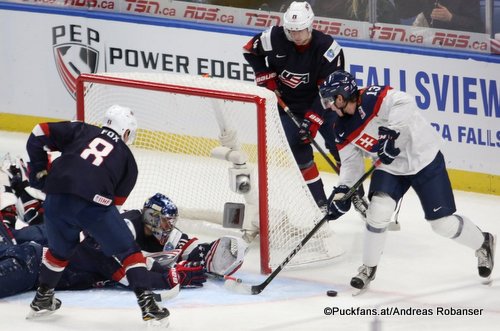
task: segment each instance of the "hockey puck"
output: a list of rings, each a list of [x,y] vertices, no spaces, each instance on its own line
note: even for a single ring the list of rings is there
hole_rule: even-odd
[[[326,292],[327,296],[332,297],[336,297],[338,293],[337,291],[333,290],[329,290]]]

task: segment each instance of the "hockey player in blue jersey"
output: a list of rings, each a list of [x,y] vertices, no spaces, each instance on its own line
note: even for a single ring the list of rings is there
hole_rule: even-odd
[[[224,236],[212,242],[200,242],[195,238],[179,231],[175,226],[178,214],[176,205],[165,195],[158,193],[147,199],[142,210],[131,210],[121,214],[142,250],[145,251],[148,271],[147,275],[153,289],[170,289],[179,283],[182,288],[201,288],[207,279],[207,272],[215,276],[229,276],[238,270],[242,265],[248,246],[242,239],[231,236]],[[11,206],[6,206],[0,210],[0,298],[31,290],[36,286],[42,255],[42,246],[46,246],[45,224],[25,226],[19,229],[10,228]],[[92,237],[87,236],[76,248],[56,288],[62,290],[80,290],[104,286],[129,286],[124,268],[116,259],[105,255],[100,246]],[[16,203],[10,199],[5,199],[0,193],[0,205]],[[4,215],[8,216],[9,222],[4,219]]]
[[[166,252],[165,261],[172,260],[168,263],[184,261],[201,263],[207,273],[217,276],[229,276],[236,272],[241,266],[248,249],[248,245],[243,239],[233,236],[226,235],[210,242],[200,242],[197,237],[192,237],[176,228],[178,212],[177,207],[171,199],[161,193],[157,193],[146,200],[141,210],[130,210],[121,215],[132,223],[137,236],[136,240],[142,249],[149,252],[160,252],[154,256],[159,257]]]
[[[44,203],[45,221],[49,242],[49,248],[43,257],[39,280],[39,284],[28,318],[33,318],[51,313],[60,308],[62,302],[54,297],[54,290],[70,258],[79,242],[81,230],[86,231],[98,242],[106,255],[118,257],[126,271],[127,278],[137,297],[144,321],[156,324],[168,324],[169,311],[165,308],[159,308],[154,299],[149,280],[146,276],[146,260],[128,228],[122,219],[117,208],[123,204],[133,188],[137,179],[138,170],[133,154],[127,145],[132,143],[135,137],[137,126],[135,117],[129,108],[113,105],[106,112],[102,128],[82,122],[65,122],[43,123],[36,125],[27,141],[27,150],[30,160],[28,165],[30,185],[45,192],[46,198]],[[50,164],[47,151],[58,151],[62,154]]]
[[[315,15],[308,2],[294,2],[290,4],[283,16],[283,26],[274,26],[265,31],[254,36],[244,47],[244,57],[253,69],[257,85],[267,88],[277,93],[288,106],[300,124],[300,129],[295,123],[280,107],[280,118],[293,155],[316,202],[321,207],[326,206],[326,198],[321,177],[313,157],[313,151],[308,136],[314,138],[318,130],[325,139],[327,147],[338,161],[338,154],[334,143],[333,124],[335,114],[325,112],[319,101],[318,92],[318,87],[328,75],[338,69],[344,69],[344,54],[342,48],[332,37],[312,28]]]
[[[362,89],[358,89],[355,79],[349,72],[337,71],[328,77],[320,88],[321,101],[325,109],[338,113],[335,130],[342,166],[338,186],[333,189],[333,198],[329,203],[329,211],[331,218],[336,219],[349,210],[351,201],[339,201],[364,171],[363,153],[368,153],[379,158],[382,163],[373,173],[369,190],[370,203],[367,212],[367,221],[364,235],[363,264],[359,269],[359,274],[351,279],[351,286],[364,291],[375,277],[387,235],[386,231],[397,201],[412,187],[418,195],[425,214],[425,218],[436,233],[471,248],[477,253],[479,274],[487,283],[494,265],[495,238],[491,233],[483,232],[465,216],[456,214],[455,202],[443,155],[440,150],[441,138],[436,131],[424,118],[410,95],[387,86],[369,86]]]

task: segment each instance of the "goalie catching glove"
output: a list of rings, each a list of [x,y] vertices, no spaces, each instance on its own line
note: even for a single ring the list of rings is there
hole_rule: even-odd
[[[167,282],[170,288],[172,288],[179,284],[181,285],[181,288],[196,288],[203,287],[203,285],[207,280],[204,270],[201,264],[197,262],[193,262],[181,261],[173,267],[169,269],[167,276]]]
[[[230,236],[224,236],[213,242],[210,249],[205,258],[205,267],[208,272],[218,275],[227,276],[231,275],[239,269],[243,263],[244,258],[248,250],[248,244],[241,238]]]
[[[206,272],[212,273],[218,275],[230,275],[237,271],[243,263],[244,257],[248,250],[248,244],[241,238],[230,236],[224,236],[210,243],[204,243],[198,244],[197,238],[188,239],[187,235],[174,228],[171,232],[165,245],[163,252],[155,254],[162,256],[154,259],[164,266],[168,265],[171,261],[184,260],[191,263],[198,262],[204,266]]]

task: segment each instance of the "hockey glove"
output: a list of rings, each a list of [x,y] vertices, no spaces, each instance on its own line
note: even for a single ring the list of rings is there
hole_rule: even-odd
[[[29,162],[28,165],[29,180],[30,186],[37,189],[42,190],[44,186],[46,177],[48,174],[48,172],[44,165],[42,165],[38,162],[39,163],[33,163]]]
[[[261,87],[264,87],[274,92],[278,89],[277,76],[278,75],[274,72],[263,72],[259,73],[256,73],[256,78],[255,80],[257,85]]]
[[[167,278],[167,281],[171,289],[180,283],[181,288],[198,288],[203,286],[207,279],[202,266],[200,263],[189,262],[185,261],[181,261],[169,270]]]
[[[348,212],[351,207],[351,198],[344,201],[341,200],[350,189],[347,185],[341,185],[334,188],[331,197],[328,201],[328,211],[327,218],[329,221],[338,219],[341,216]]]
[[[299,135],[301,140],[303,144],[311,143],[310,138],[314,139],[320,127],[324,121],[322,117],[315,113],[309,110],[305,115],[299,129]]]
[[[378,155],[382,163],[387,164],[391,164],[394,160],[400,153],[400,149],[395,146],[395,141],[398,137],[399,133],[391,129],[381,126],[379,129],[379,141],[378,139],[379,144]]]

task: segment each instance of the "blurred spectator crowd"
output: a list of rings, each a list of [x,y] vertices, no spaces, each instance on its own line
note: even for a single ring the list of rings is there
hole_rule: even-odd
[[[407,24],[417,26],[474,32],[485,32],[485,25],[482,17],[480,0],[370,0],[308,0],[316,16],[349,20],[398,24]],[[284,12],[293,0],[183,0],[189,2],[194,2],[233,7],[280,12]]]

